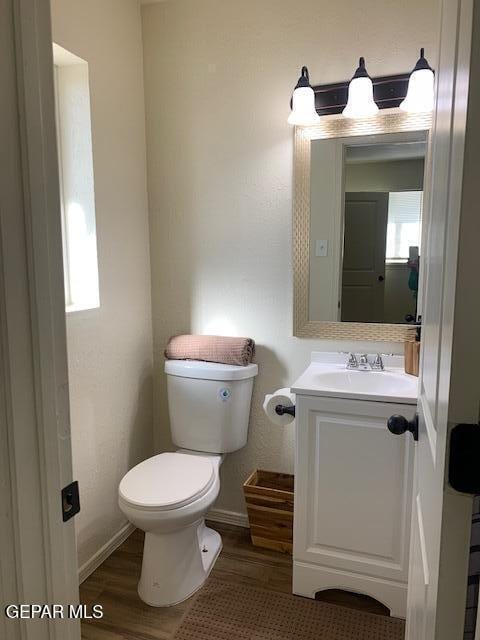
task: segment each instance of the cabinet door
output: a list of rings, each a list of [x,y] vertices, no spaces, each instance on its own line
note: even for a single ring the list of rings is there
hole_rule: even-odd
[[[410,519],[410,507],[413,447],[411,434],[394,437],[387,431],[386,422],[388,417],[397,413],[411,418],[415,411],[415,406],[302,396],[297,398],[297,424],[294,561],[334,568],[341,571],[366,575],[375,580],[387,579],[402,583],[407,583]],[[332,584],[331,588],[349,586],[345,584]]]

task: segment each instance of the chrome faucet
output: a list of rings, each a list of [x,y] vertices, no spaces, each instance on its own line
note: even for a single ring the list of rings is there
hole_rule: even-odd
[[[384,365],[383,360],[381,355],[377,353],[373,362],[369,361],[367,354],[360,354],[357,359],[357,355],[353,353],[349,353],[346,365],[346,369],[352,369],[362,371],[384,371]]]
[[[368,358],[367,354],[361,354],[359,358],[358,369],[364,371],[368,371],[372,370],[372,366],[368,360]]]

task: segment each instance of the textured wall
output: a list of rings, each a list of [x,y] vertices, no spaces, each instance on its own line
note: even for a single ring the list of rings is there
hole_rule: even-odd
[[[252,336],[257,341],[260,373],[256,381],[248,447],[227,457],[222,469],[222,487],[217,507],[244,512],[241,484],[254,467],[284,471],[293,469],[293,428],[277,429],[266,421],[260,408],[264,393],[291,383],[306,365],[312,348],[356,347],[292,338],[292,271],[291,248],[292,202],[292,130],[287,124],[289,98],[302,64],[309,65],[313,83],[327,83],[351,77],[360,54],[366,56],[368,69],[374,75],[407,71],[415,64],[419,47],[425,45],[428,58],[435,64],[438,17],[437,0],[366,2],[302,0],[175,0],[142,7],[147,127],[147,147],[152,267],[155,368],[155,426],[158,449],[170,447],[162,351],[168,335],[177,332],[229,333]]]
[[[341,257],[340,247],[342,246],[343,234],[340,204],[342,198],[343,168],[339,159],[341,155],[339,148],[340,144],[338,140],[331,139],[327,140],[315,140],[311,145],[310,222],[309,301],[309,319],[320,321],[337,321],[339,314],[338,302],[340,297],[339,287],[340,283],[339,272]],[[316,243],[319,239],[327,243],[327,256],[316,257]]]
[[[67,322],[74,475],[80,481],[82,510],[76,519],[78,553],[80,566],[90,559],[126,522],[117,505],[118,482],[128,469],[152,452],[152,400],[151,377],[152,356],[150,278],[147,204],[141,25],[138,5],[132,0],[81,0],[52,0],[53,41],[87,61],[89,67],[97,236],[101,308],[67,315]]]

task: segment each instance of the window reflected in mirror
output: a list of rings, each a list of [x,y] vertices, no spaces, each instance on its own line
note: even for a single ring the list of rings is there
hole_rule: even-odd
[[[352,144],[341,139],[311,140],[310,276],[309,320],[401,324],[414,321],[417,315],[419,272],[420,267],[424,164],[426,141],[409,139],[402,141],[375,141],[372,135],[372,142]]]

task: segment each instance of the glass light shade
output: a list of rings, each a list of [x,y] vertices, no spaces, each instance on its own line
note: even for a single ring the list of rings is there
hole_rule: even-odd
[[[313,89],[309,87],[299,87],[294,90],[292,101],[292,110],[288,118],[288,123],[293,125],[306,126],[317,124],[321,120],[315,109],[315,97]]]
[[[408,86],[407,95],[400,105],[400,109],[409,112],[427,112],[432,110],[434,105],[434,74],[432,69],[422,69],[414,70],[410,76]]]
[[[354,77],[349,84],[348,97],[347,104],[342,113],[345,117],[352,118],[357,118],[368,117],[376,114],[379,110],[373,98],[373,83],[369,76],[365,77]]]

